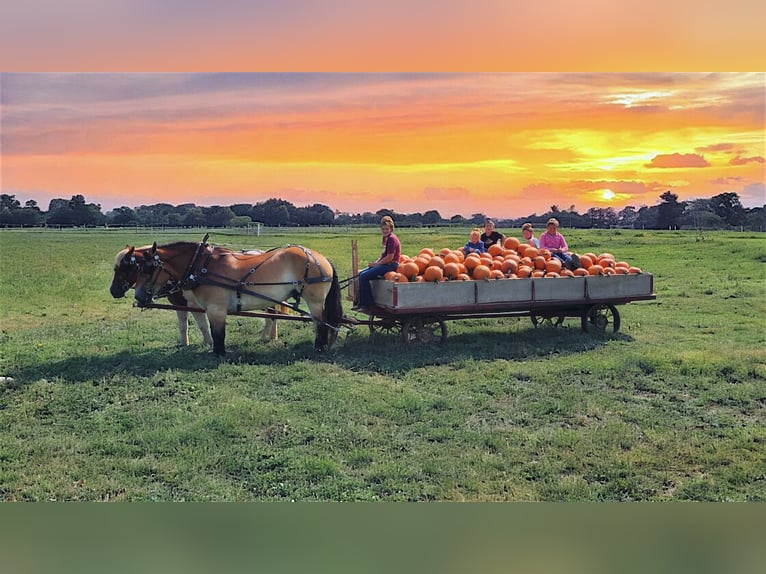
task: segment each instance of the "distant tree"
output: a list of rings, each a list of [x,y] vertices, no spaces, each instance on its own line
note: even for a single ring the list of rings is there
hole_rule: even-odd
[[[136,212],[128,206],[122,206],[106,213],[106,221],[111,225],[135,225],[137,221]]]
[[[487,217],[485,214],[481,213],[473,213],[469,219],[469,222],[474,225],[480,226],[483,225]]]
[[[424,225],[435,225],[440,223],[443,221],[440,213],[436,210],[429,210],[424,213],[422,221]]]
[[[742,225],[745,219],[745,211],[740,201],[738,194],[733,192],[726,192],[710,198],[709,202],[712,209],[728,226],[738,226]]]
[[[624,208],[617,213],[618,224],[623,227],[633,227],[635,222],[637,218],[637,213],[635,207],[631,205]]]
[[[674,228],[679,226],[679,220],[685,208],[684,202],[678,202],[678,196],[669,190],[660,195],[661,202],[658,207],[657,228],[662,229]]]
[[[554,214],[558,214],[560,211],[559,206],[555,204],[554,204],[550,206],[550,212]]]
[[[206,225],[209,227],[216,227],[218,228],[227,226],[235,215],[233,211],[229,207],[215,206],[203,207],[202,211],[206,219]]]
[[[182,225],[185,227],[204,227],[206,224],[206,218],[202,208],[198,207],[194,207],[190,209],[188,209],[182,218]]]

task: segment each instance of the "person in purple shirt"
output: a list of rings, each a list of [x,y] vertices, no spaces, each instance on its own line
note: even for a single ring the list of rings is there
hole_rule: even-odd
[[[552,256],[557,258],[562,261],[563,266],[571,270],[578,268],[581,266],[577,255],[568,253],[568,247],[565,238],[558,231],[559,224],[558,220],[554,218],[550,218],[547,222],[546,227],[546,231],[539,236],[540,249],[546,249],[550,251]]]
[[[379,258],[375,261],[369,262],[367,267],[358,274],[358,302],[354,310],[367,312],[374,304],[370,280],[384,276],[387,272],[397,270],[401,253],[401,245],[399,240],[393,232],[395,227],[393,220],[390,216],[384,216],[380,223],[383,250]]]

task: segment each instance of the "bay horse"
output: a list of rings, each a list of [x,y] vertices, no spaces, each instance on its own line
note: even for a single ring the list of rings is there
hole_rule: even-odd
[[[178,291],[195,306],[204,309],[210,324],[214,352],[221,357],[225,356],[225,326],[228,312],[262,309],[282,304],[289,298],[294,298],[297,303],[290,308],[311,317],[315,328],[314,349],[318,352],[329,350],[335,342],[343,317],[340,288],[336,269],[326,257],[301,245],[290,245],[257,254],[235,252],[227,248],[210,246],[204,242],[177,242],[160,246],[154,243],[151,248],[139,250],[137,256],[141,270],[135,283],[135,298],[139,305],[146,305],[154,298]],[[297,306],[301,299],[306,302],[309,312],[301,311]]]
[[[136,248],[127,245],[124,249],[116,254],[114,266],[114,273],[110,288],[111,295],[115,298],[123,298],[128,290],[134,287],[139,274],[139,264],[134,252],[150,249],[151,245]],[[177,346],[189,346],[188,325],[188,318],[189,312],[184,310],[176,310],[179,332]],[[191,312],[206,345],[213,347],[213,342],[205,313],[201,312]],[[262,341],[276,340],[278,336],[276,320],[265,318],[261,337]],[[178,292],[168,293],[167,298],[170,304],[181,307],[188,307],[188,302],[179,290]],[[254,254],[263,253],[259,250],[248,250],[243,253]],[[287,312],[283,309],[278,309],[279,312]]]

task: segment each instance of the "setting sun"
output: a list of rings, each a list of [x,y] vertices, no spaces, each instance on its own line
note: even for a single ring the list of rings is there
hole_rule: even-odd
[[[609,189],[605,189],[602,193],[602,198],[607,201],[614,199],[615,195],[613,191]]]

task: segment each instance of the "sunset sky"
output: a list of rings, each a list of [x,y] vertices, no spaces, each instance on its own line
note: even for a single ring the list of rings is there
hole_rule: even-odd
[[[667,189],[684,200],[736,191],[747,208],[766,204],[765,120],[766,73],[591,72],[587,73],[124,73],[4,73],[0,75],[0,142],[2,191],[23,202],[33,198],[45,210],[50,200],[79,194],[107,209],[155,203],[218,205],[259,202],[275,196],[302,206],[320,202],[343,212],[356,213],[388,208],[407,213],[437,209],[443,217],[481,212],[499,218],[546,212],[552,204],[585,212],[588,208],[654,205]]]

